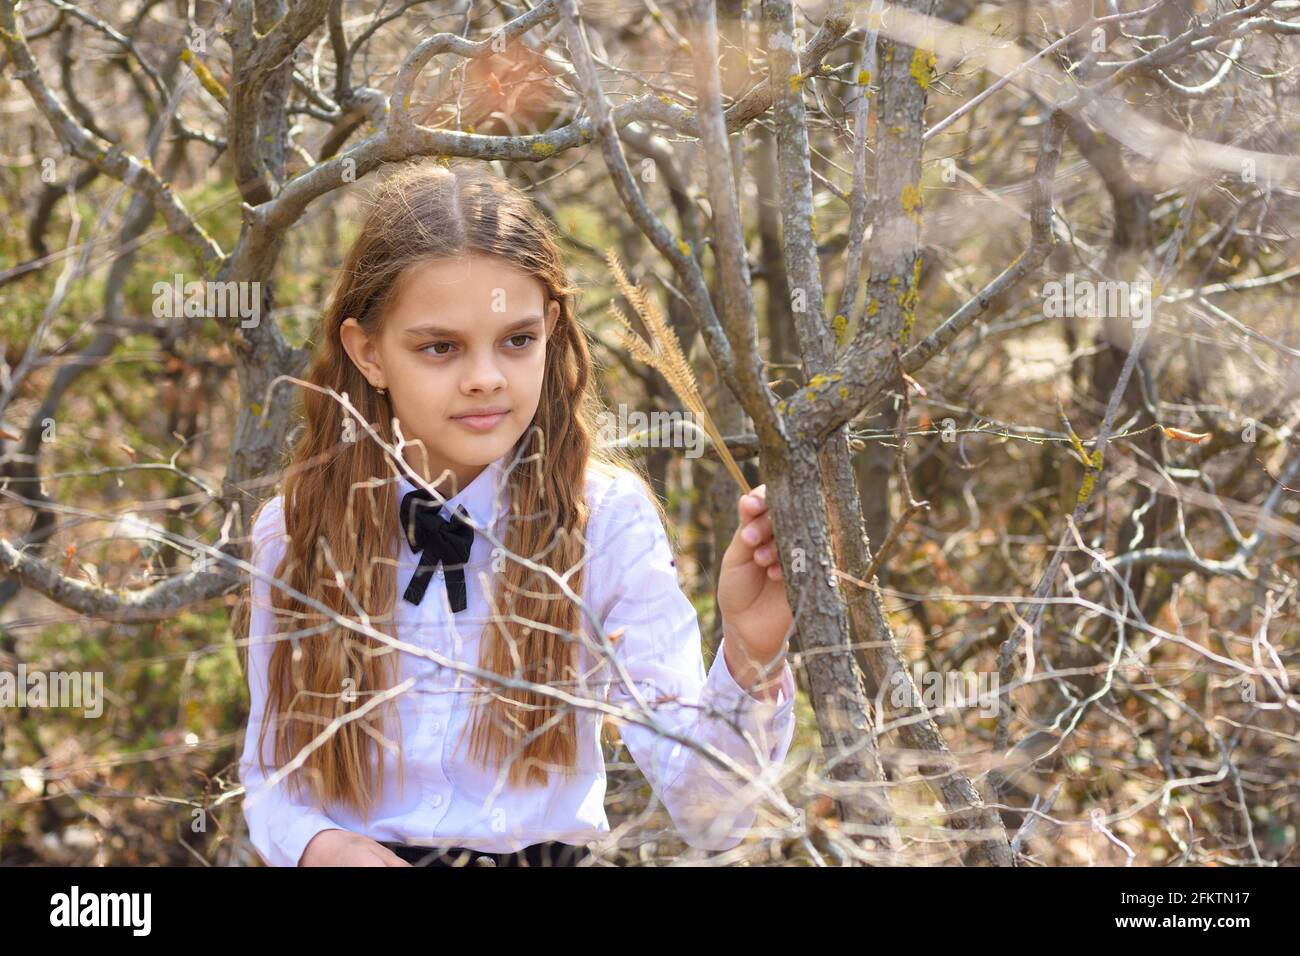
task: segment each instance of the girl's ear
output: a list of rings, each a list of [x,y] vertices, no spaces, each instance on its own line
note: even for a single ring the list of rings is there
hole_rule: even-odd
[[[546,336],[548,339],[552,337],[560,312],[560,304],[556,299],[548,297],[547,316],[546,315],[545,326]]]
[[[340,336],[343,347],[356,366],[375,388],[386,388],[387,385],[382,367],[378,360],[377,351],[366,332],[353,317],[347,317],[340,327]]]

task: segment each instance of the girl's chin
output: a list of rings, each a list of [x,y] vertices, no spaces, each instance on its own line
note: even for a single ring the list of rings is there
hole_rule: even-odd
[[[464,430],[462,435],[458,436],[456,448],[461,454],[453,456],[468,464],[486,464],[500,457],[516,445],[522,434],[500,427],[482,432],[477,432],[470,430]]]

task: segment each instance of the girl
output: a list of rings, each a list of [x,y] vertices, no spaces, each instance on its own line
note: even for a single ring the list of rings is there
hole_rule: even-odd
[[[574,294],[549,224],[525,195],[478,164],[408,166],[385,181],[343,265],[322,322],[304,396],[305,421],[278,494],[254,518],[248,665],[250,717],[240,764],[251,843],[270,865],[408,865],[412,862],[573,863],[607,830],[602,720],[616,716],[629,751],[691,846],[723,850],[739,843],[757,816],[753,801],[771,786],[793,738],[794,680],[783,649],[792,622],[762,487],[739,500],[740,526],[725,554],[717,595],[725,639],[708,673],[704,672],[697,615],[681,590],[657,498],[626,460],[593,446],[597,407],[585,337],[575,317]]]

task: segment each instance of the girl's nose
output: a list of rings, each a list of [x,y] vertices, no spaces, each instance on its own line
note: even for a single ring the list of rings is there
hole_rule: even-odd
[[[492,356],[475,361],[463,382],[463,387],[468,391],[483,391],[494,390],[505,385],[508,381]]]

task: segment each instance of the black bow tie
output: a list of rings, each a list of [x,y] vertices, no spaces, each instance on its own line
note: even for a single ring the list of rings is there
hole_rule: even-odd
[[[473,527],[460,519],[469,517],[463,506],[447,520],[440,518],[441,505],[433,502],[433,496],[423,489],[416,489],[404,495],[399,510],[399,518],[402,531],[412,550],[421,552],[420,562],[403,595],[405,601],[417,605],[421,603],[434,571],[440,562],[444,567],[447,589],[452,612],[465,610],[467,602],[464,566],[470,555],[474,534]]]

